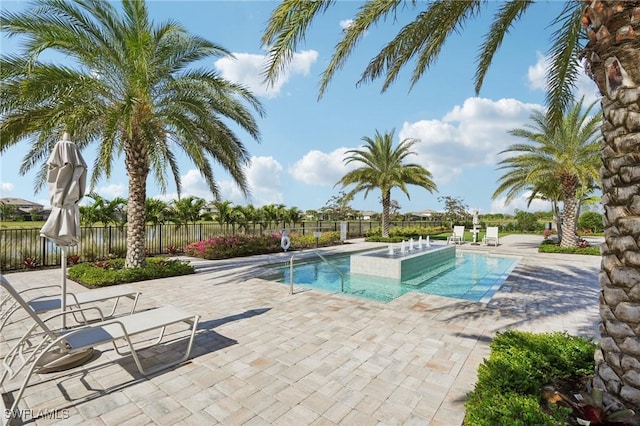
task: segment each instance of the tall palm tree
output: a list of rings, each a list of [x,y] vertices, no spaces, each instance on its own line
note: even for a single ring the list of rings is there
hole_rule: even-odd
[[[602,253],[600,312],[603,323],[600,332],[603,338],[596,359],[596,385],[632,404],[640,407],[640,365],[636,362],[640,348],[640,262],[640,245],[627,242],[637,241],[640,234],[640,216],[637,204],[637,183],[640,179],[637,155],[640,150],[640,127],[637,109],[640,79],[640,19],[640,0],[612,1],[574,1],[566,1],[562,13],[551,22],[555,29],[549,54],[547,105],[553,125],[560,125],[565,108],[572,102],[572,90],[579,71],[579,57],[584,59],[588,73],[596,83],[602,97],[604,146],[601,150],[605,237]],[[406,2],[402,0],[374,0],[365,2],[337,45],[334,54],[323,75],[320,90],[321,96],[333,75],[343,66],[359,40],[379,22],[393,16],[399,7],[416,9],[416,19],[400,29],[397,35],[369,63],[360,79],[361,84],[384,76],[383,90],[387,89],[406,65],[415,64],[411,79],[414,84],[437,59],[449,36],[463,32],[466,22],[478,17],[489,2],[470,0],[427,2]],[[314,18],[327,11],[335,1],[313,1],[284,0],[275,8],[261,41],[270,48],[270,62],[266,72],[267,81],[274,82],[283,68],[292,57],[298,43],[303,40]],[[510,29],[527,11],[533,1],[507,0],[500,4],[479,51],[475,81],[476,91],[480,89],[493,57]]]
[[[523,190],[531,190],[533,197],[540,193],[550,199],[556,205],[560,198],[563,200],[561,246],[576,247],[578,243],[576,233],[576,213],[584,188],[593,188],[593,183],[599,179],[600,153],[600,136],[601,114],[591,115],[593,104],[584,110],[582,99],[568,111],[559,127],[554,129],[551,125],[549,117],[539,111],[532,112],[531,117],[533,123],[523,128],[510,131],[512,135],[526,139],[530,142],[513,144],[500,153],[516,154],[499,162],[499,169],[507,170],[499,179],[499,185],[493,195],[494,199],[506,191],[508,200],[512,199]]]
[[[353,162],[362,164],[362,166],[351,171],[342,177],[338,183],[345,187],[355,183],[355,187],[348,193],[353,194],[364,191],[365,198],[371,190],[377,189],[381,190],[381,200],[383,213],[382,218],[382,237],[389,237],[389,220],[391,201],[391,192],[392,188],[398,188],[410,198],[407,184],[420,186],[430,192],[437,191],[436,185],[431,179],[433,174],[418,164],[404,162],[409,155],[417,154],[410,150],[417,141],[413,139],[404,139],[394,150],[393,145],[394,130],[381,135],[376,129],[375,138],[365,137],[361,138],[365,143],[364,149],[347,150],[346,165]]]
[[[1,11],[0,28],[7,37],[20,36],[25,39],[24,50],[17,55],[3,55],[0,61],[1,88],[0,105],[0,153],[22,140],[29,139],[32,147],[24,158],[20,172],[24,173],[36,165],[44,165],[44,160],[63,131],[68,131],[81,150],[97,141],[97,158],[92,168],[91,187],[103,176],[111,177],[115,158],[123,154],[129,185],[126,267],[139,267],[145,264],[145,205],[147,176],[152,173],[162,191],[166,190],[169,169],[180,195],[181,181],[175,150],[179,147],[201,172],[214,196],[218,197],[219,189],[214,178],[211,159],[227,171],[246,195],[248,191],[243,165],[248,164],[249,156],[242,142],[226,122],[231,121],[259,141],[259,131],[251,109],[262,115],[262,105],[246,88],[223,79],[212,70],[191,68],[195,62],[231,54],[226,49],[190,33],[175,21],[154,24],[149,17],[146,2],[138,0],[123,0],[119,10],[113,3],[100,0],[40,0],[27,10],[16,14],[5,10]],[[45,182],[44,166],[39,173],[40,183]],[[49,56],[45,63],[39,59],[45,53]]]

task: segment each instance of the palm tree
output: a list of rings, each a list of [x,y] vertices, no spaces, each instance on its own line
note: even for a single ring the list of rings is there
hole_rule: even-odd
[[[195,62],[231,54],[226,49],[190,33],[175,21],[157,24],[150,20],[145,1],[123,0],[121,9],[117,11],[113,3],[100,0],[40,0],[27,10],[16,14],[5,10],[1,12],[0,27],[7,37],[20,36],[25,38],[24,51],[15,55],[3,55],[0,64],[2,80],[0,102],[0,152],[26,138],[33,142],[19,172],[24,173],[36,165],[44,165],[38,176],[42,184],[45,180],[44,162],[60,134],[67,130],[81,149],[97,141],[97,155],[90,182],[92,188],[102,176],[111,177],[114,159],[123,153],[129,185],[126,267],[139,267],[145,264],[145,205],[147,176],[152,173],[162,191],[166,190],[169,169],[180,195],[181,183],[175,148],[181,149],[201,172],[214,196],[218,197],[219,189],[214,178],[211,160],[215,160],[228,172],[245,195],[248,191],[244,168],[249,160],[248,152],[227,122],[231,122],[259,141],[258,125],[245,103],[262,115],[262,105],[246,88],[223,79],[212,70],[191,68]],[[48,56],[45,63],[39,59],[45,52]]]
[[[410,149],[417,141],[413,139],[406,139],[400,142],[397,148],[393,148],[394,131],[381,134],[376,130],[374,138],[366,137],[361,138],[365,143],[364,149],[347,150],[346,165],[353,162],[362,164],[362,166],[351,171],[342,177],[338,183],[345,187],[353,184],[357,185],[348,194],[354,194],[364,190],[365,199],[371,189],[380,189],[383,213],[382,218],[382,237],[389,237],[389,218],[391,203],[391,190],[399,187],[410,199],[407,184],[417,185],[430,192],[437,191],[436,184],[431,180],[432,174],[422,166],[412,163],[403,163],[409,155],[417,154]]]
[[[499,185],[493,195],[494,199],[504,192],[507,192],[507,201],[512,200],[521,190],[530,190],[532,194],[530,199],[540,194],[551,200],[555,206],[561,198],[563,202],[562,221],[561,246],[576,247],[578,243],[576,233],[576,214],[584,188],[594,188],[593,184],[599,177],[599,159],[601,114],[590,115],[593,104],[583,110],[583,103],[581,99],[568,111],[559,127],[555,129],[551,127],[550,118],[541,112],[536,110],[531,116],[533,123],[525,128],[512,130],[509,134],[526,139],[531,142],[512,145],[500,153],[516,154],[499,162],[499,169],[506,170],[499,180]]]
[[[189,196],[178,199],[172,202],[174,220],[179,224],[186,224],[189,222],[195,223],[201,219],[203,209],[206,205],[206,200],[193,196]]]
[[[303,213],[299,208],[294,206],[286,210],[286,214],[285,221],[289,223],[295,227],[296,223],[298,223],[302,221],[303,217]]]
[[[154,225],[163,224],[168,220],[171,214],[170,212],[170,208],[168,203],[159,199],[153,198],[147,198],[145,203],[146,207],[146,221]]]
[[[213,204],[216,209],[215,219],[219,224],[222,229],[222,225],[226,225],[227,228],[232,219],[232,214],[233,210],[231,201],[226,200],[224,201],[214,201]],[[226,235],[228,229],[225,229],[224,232]]]
[[[636,197],[640,171],[636,155],[640,150],[640,127],[637,108],[640,77],[639,56],[640,30],[638,26],[640,0],[614,1],[566,1],[560,15],[551,21],[555,29],[549,55],[547,106],[554,127],[560,124],[566,108],[572,101],[572,92],[579,70],[579,58],[584,59],[587,71],[597,85],[602,98],[603,119],[602,182],[605,234],[601,279],[603,295],[600,299],[600,312],[603,323],[600,331],[602,338],[596,359],[596,385],[634,405],[640,406],[640,368],[635,360],[640,350],[640,310],[627,308],[640,306],[640,268],[637,261],[629,261],[640,257],[640,246],[626,242],[637,241],[640,225]],[[323,75],[320,90],[321,96],[332,77],[344,64],[359,40],[379,22],[394,15],[398,8],[421,8],[416,14],[416,19],[403,27],[398,33],[369,63],[360,79],[361,84],[384,76],[383,90],[387,89],[407,64],[416,64],[410,81],[415,84],[436,60],[449,36],[463,32],[465,23],[481,15],[482,7],[492,3],[476,1],[406,2],[402,0],[374,0],[363,3],[353,22],[345,31]],[[270,62],[266,72],[267,81],[273,82],[292,56],[298,43],[303,40],[314,18],[327,11],[334,1],[305,2],[294,0],[285,0],[278,5],[268,23],[262,40],[264,45],[269,46]],[[480,49],[475,80],[476,92],[480,90],[494,54],[513,25],[524,15],[533,1],[508,0],[500,4]]]

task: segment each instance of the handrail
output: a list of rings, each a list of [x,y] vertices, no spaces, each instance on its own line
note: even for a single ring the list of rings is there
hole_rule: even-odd
[[[325,263],[329,266],[340,276],[341,280],[341,292],[344,292],[344,274],[340,271],[323,256],[316,250],[309,251],[315,254]],[[290,259],[290,290],[289,294],[293,295],[293,261],[295,256],[295,252]]]

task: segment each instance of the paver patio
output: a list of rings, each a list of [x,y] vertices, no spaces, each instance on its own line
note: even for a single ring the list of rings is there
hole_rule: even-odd
[[[496,331],[507,328],[540,331],[557,330],[590,337],[597,336],[599,256],[537,254],[540,237],[513,235],[501,238],[499,248],[464,245],[460,248],[523,256],[519,265],[487,305],[412,292],[387,303],[310,290],[288,295],[288,286],[258,279],[259,265],[271,262],[286,263],[291,253],[214,262],[194,261],[199,271],[195,275],[128,284],[142,291],[139,310],[171,304],[202,316],[190,361],[149,377],[140,376],[131,358],[118,356],[110,345],[99,347],[94,361],[68,372],[36,376],[20,403],[24,424],[143,425],[215,425],[368,425],[373,424],[460,425],[464,416],[464,397],[473,388],[477,367],[488,353],[488,344]],[[33,285],[59,284],[60,270],[51,270],[10,274],[6,277],[18,290]],[[149,362],[178,355],[185,333],[171,333],[168,344],[145,352]],[[4,328],[0,337],[0,353],[6,353],[10,341],[21,333],[25,325],[19,321]],[[2,390],[7,401],[19,383],[13,380]],[[348,244],[328,251],[359,249],[365,244]],[[68,281],[69,289],[80,291],[83,287]],[[34,420],[31,415],[45,414]]]

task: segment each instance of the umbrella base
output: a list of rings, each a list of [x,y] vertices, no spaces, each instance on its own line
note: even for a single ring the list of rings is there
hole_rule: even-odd
[[[37,372],[40,374],[52,373],[66,370],[77,367],[84,364],[93,358],[94,354],[94,348],[89,348],[79,352],[69,353],[50,353],[43,357],[38,364]]]

